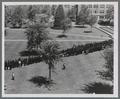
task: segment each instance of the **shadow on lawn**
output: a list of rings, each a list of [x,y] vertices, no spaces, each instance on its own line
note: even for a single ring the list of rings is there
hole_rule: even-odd
[[[34,50],[32,51],[25,50],[20,52],[19,51],[20,56],[36,56],[40,54],[38,52]]]
[[[90,83],[85,85],[85,87],[81,90],[84,91],[85,93],[89,93],[102,94],[113,94],[113,86],[105,83],[97,82],[93,82],[95,83]]]
[[[87,28],[87,26],[83,26],[82,25],[78,26],[73,26],[76,28]]]
[[[49,81],[48,78],[40,76],[34,76],[36,77],[32,77],[29,81],[35,84],[40,87],[42,86],[46,86],[44,87],[48,88],[49,91],[50,89],[50,87],[54,85],[52,84],[56,84],[52,81],[54,80]]]
[[[61,34],[62,35],[58,35],[57,38],[67,38],[67,35]]]
[[[51,27],[51,29],[58,30],[62,30],[62,28],[60,27]]]

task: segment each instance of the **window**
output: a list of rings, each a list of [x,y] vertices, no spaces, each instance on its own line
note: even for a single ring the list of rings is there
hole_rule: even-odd
[[[69,5],[64,5],[65,8],[69,8]]]
[[[89,8],[92,8],[92,5],[88,5]]]
[[[100,5],[100,8],[105,8],[105,5]]]
[[[106,8],[109,8],[110,6],[111,5],[106,5]]]
[[[100,13],[104,13],[105,11],[104,10],[100,10]]]
[[[99,16],[100,19],[104,19],[104,16]]]
[[[94,8],[98,8],[98,5],[94,5]]]
[[[97,10],[95,10],[94,13],[97,13]]]

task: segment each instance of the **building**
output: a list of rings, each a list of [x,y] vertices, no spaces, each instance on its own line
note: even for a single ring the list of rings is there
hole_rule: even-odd
[[[89,10],[90,8],[90,12],[93,16],[94,15],[98,17],[98,20],[105,20],[106,19],[105,14],[106,16],[107,10],[111,7],[115,7],[113,5],[105,4],[97,4],[91,5],[92,4],[88,5]]]

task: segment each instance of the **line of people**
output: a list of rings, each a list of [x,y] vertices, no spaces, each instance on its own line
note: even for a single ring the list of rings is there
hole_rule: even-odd
[[[111,40],[107,40],[109,41],[98,42],[90,43],[83,45],[73,45],[73,47],[65,50],[63,50],[60,52],[65,54],[64,55],[65,57],[77,55],[82,54],[86,54],[91,53],[97,51],[99,51],[105,49],[105,48],[113,45],[113,41]]]
[[[103,50],[104,49],[108,46],[112,46],[113,42],[113,40],[109,40],[107,41],[99,42],[84,44],[86,45],[73,45],[73,47],[65,50],[63,50],[59,53],[63,55],[63,57],[73,56],[81,54],[86,54],[91,53],[97,51]],[[31,56],[33,57],[21,58],[13,60],[5,61],[5,70],[12,70],[10,69],[20,67],[28,65],[35,63],[41,62],[42,60],[42,55],[38,55],[40,56],[33,56],[35,57]]]
[[[5,68],[3,69],[7,70],[11,70],[12,68],[16,68],[28,65],[35,63],[41,62],[42,60],[42,56],[36,56],[38,57],[33,57],[21,58],[13,60],[5,61]]]

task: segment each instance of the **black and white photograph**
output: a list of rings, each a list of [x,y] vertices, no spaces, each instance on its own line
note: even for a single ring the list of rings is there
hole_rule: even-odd
[[[118,97],[118,2],[3,2],[2,5],[2,69],[2,96],[5,97]]]

